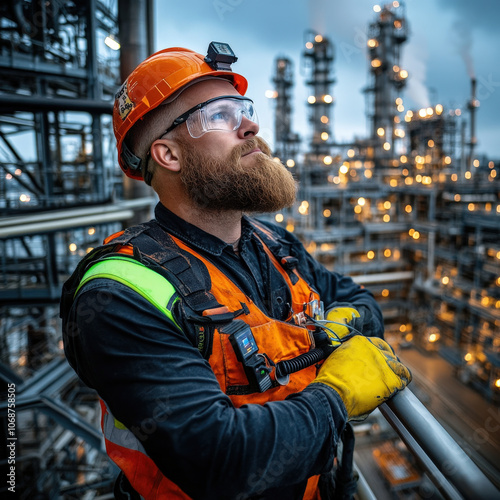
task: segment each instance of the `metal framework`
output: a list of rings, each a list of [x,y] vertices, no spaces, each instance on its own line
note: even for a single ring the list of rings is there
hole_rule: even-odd
[[[117,2],[91,0],[80,2],[14,0],[0,5],[0,239],[1,258],[0,303],[0,382],[4,391],[9,383],[16,386],[16,487],[22,498],[72,496],[91,488],[95,491],[109,491],[115,473],[104,454],[97,427],[99,415],[96,395],[79,384],[63,356],[58,315],[58,305],[62,283],[82,256],[109,234],[121,228],[120,221],[134,214],[130,206],[108,206],[114,199],[122,197],[122,175],[115,162],[111,122],[112,99],[119,82],[119,53],[105,45],[106,38],[117,41]],[[2,403],[0,410],[2,430],[7,429],[7,407]],[[7,469],[6,447],[0,453],[2,476]],[[5,480],[0,486],[0,496],[7,486]]]

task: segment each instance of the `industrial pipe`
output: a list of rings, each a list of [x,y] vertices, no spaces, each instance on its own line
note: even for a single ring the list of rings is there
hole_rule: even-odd
[[[54,232],[101,224],[110,223],[126,220],[133,216],[133,210],[122,210],[105,214],[96,214],[92,216],[77,217],[64,220],[59,220],[55,219],[51,221],[41,222],[30,224],[21,225],[13,227],[0,228],[0,238],[9,238]]]
[[[118,0],[118,12],[119,34],[121,44],[120,57],[120,72],[121,82],[125,81],[129,74],[134,70],[137,65],[153,53],[154,27],[152,23],[153,0]],[[150,188],[145,183],[123,176],[124,199],[131,200],[147,196],[150,192]],[[134,225],[150,218],[150,211],[146,210],[136,211],[133,217],[126,221],[126,226]]]
[[[35,112],[40,111],[77,111],[92,112],[108,114],[112,114],[113,102],[109,101],[94,100],[88,99],[77,99],[44,97],[24,96],[13,94],[0,94],[0,106],[2,109],[2,113],[21,111]]]
[[[44,212],[32,213],[25,213],[21,216],[0,218],[0,228],[34,224],[50,221],[59,221],[71,218],[96,215],[97,214],[105,214],[116,213],[122,210],[133,210],[142,209],[146,207],[152,207],[156,202],[156,197],[145,197],[137,199],[106,204],[66,209],[58,209]]]

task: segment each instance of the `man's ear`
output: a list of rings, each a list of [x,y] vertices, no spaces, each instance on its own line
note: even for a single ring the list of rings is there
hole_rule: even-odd
[[[166,139],[159,139],[154,141],[150,149],[153,160],[160,166],[173,172],[177,172],[180,170],[179,155],[179,150],[178,146],[174,141]]]

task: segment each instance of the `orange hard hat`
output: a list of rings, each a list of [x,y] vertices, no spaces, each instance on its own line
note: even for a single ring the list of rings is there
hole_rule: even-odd
[[[115,96],[113,115],[113,129],[117,141],[118,159],[121,168],[127,176],[139,180],[143,180],[140,164],[140,159],[134,156],[124,144],[125,137],[134,124],[146,114],[154,109],[184,86],[202,77],[219,77],[228,79],[242,96],[246,93],[248,83],[244,77],[231,71],[230,64],[213,64],[211,60],[189,49],[176,47],[165,49],[157,52],[146,59],[130,74]],[[226,44],[218,44],[230,48]]]

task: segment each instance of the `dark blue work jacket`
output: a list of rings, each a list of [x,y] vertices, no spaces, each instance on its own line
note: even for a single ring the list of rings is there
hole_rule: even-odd
[[[176,322],[184,328],[182,332],[160,311],[132,289],[115,281],[99,278],[89,282],[79,291],[69,314],[68,323],[72,325],[71,334],[65,333],[65,349],[68,359],[82,380],[104,399],[115,417],[136,435],[160,470],[193,498],[221,499],[246,498],[301,499],[307,477],[331,471],[337,442],[346,422],[346,410],[335,390],[321,384],[315,384],[283,401],[234,408],[229,398],[223,393],[209,364],[196,347],[180,307],[173,310]],[[235,253],[232,246],[188,223],[158,204],[155,210],[155,218],[165,230],[183,241],[212,262],[222,271],[269,316],[284,321],[289,315],[290,293],[283,278],[270,261],[247,218],[243,217],[239,256]],[[310,256],[295,236],[274,224],[264,223],[277,234],[279,241],[298,262],[298,272],[317,291],[327,307],[336,302],[349,302],[364,315],[364,335],[383,337],[383,324],[381,312],[371,293],[348,278],[327,270]]]

